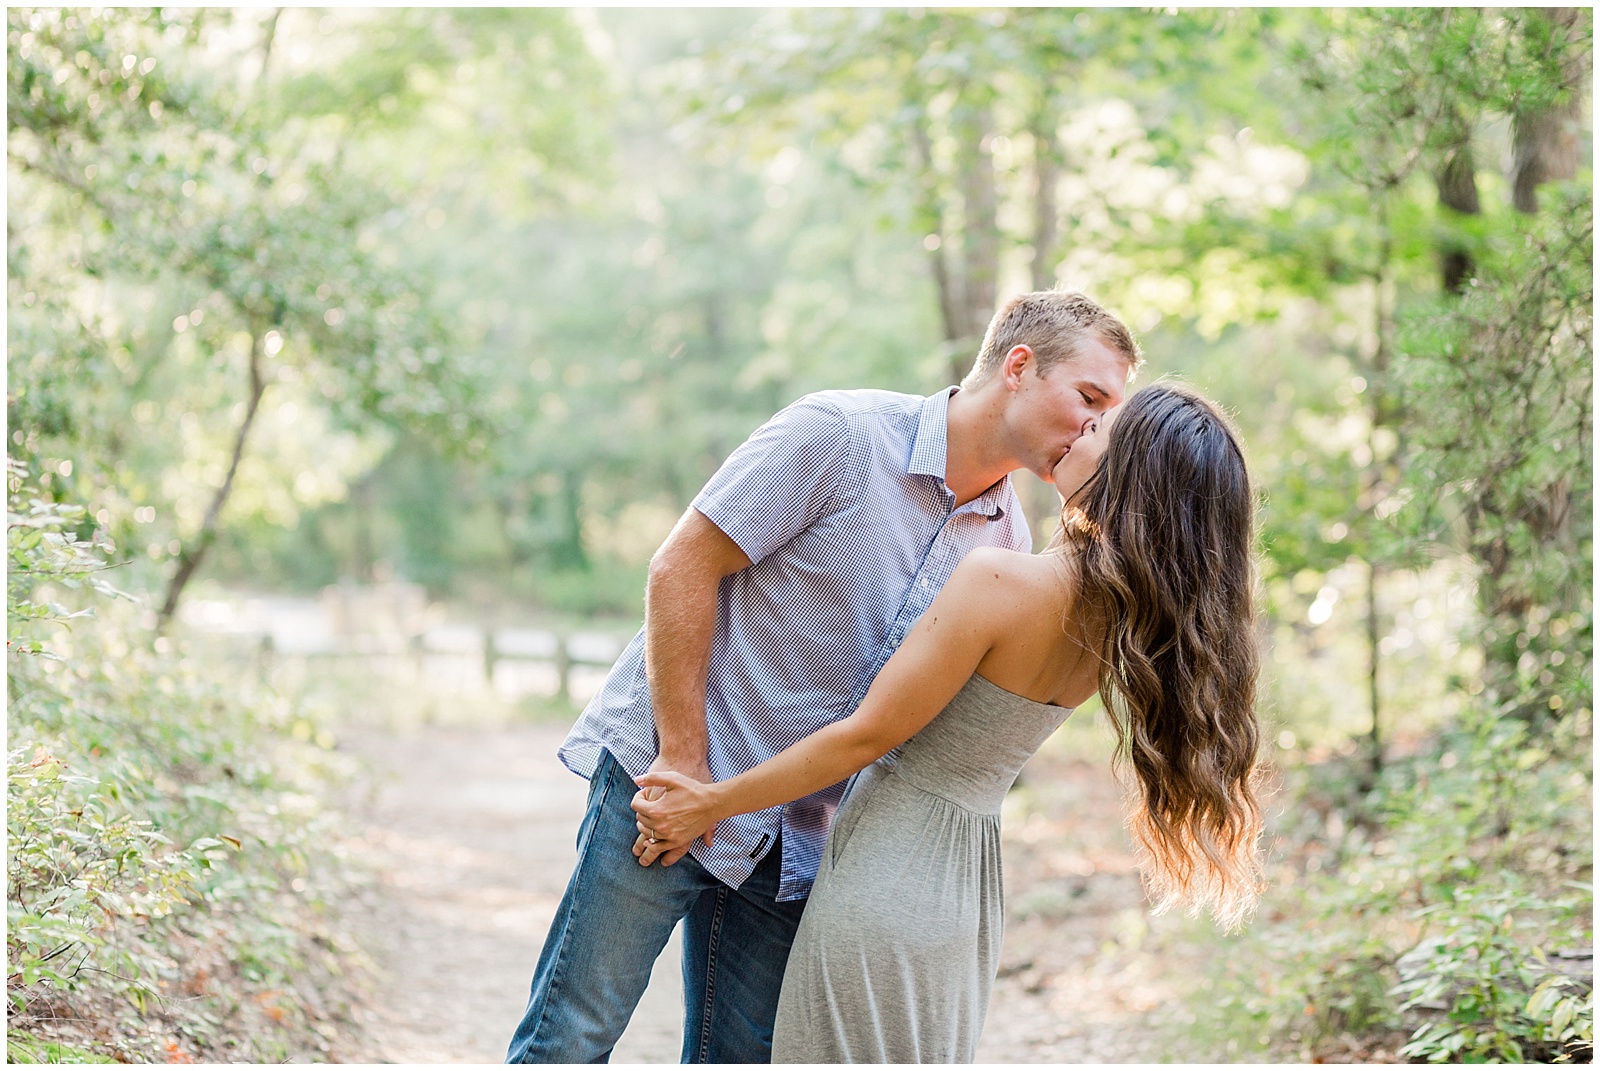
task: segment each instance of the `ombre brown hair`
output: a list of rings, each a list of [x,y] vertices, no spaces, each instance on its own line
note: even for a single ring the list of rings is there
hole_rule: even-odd
[[[1256,795],[1259,729],[1254,707],[1259,661],[1254,614],[1253,494],[1240,442],[1217,407],[1187,387],[1158,382],[1133,394],[1115,420],[1099,467],[1064,512],[1060,538],[1078,583],[1078,617],[1100,641],[1100,693],[1117,731],[1117,764],[1137,777],[1128,825],[1142,853],[1141,870],[1158,912],[1183,902],[1197,910],[1207,906],[1220,924],[1233,929],[1251,913],[1263,887],[1259,847],[1262,819]]]

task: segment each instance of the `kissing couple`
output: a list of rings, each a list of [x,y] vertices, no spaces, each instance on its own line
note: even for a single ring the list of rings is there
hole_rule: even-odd
[[[684,1062],[972,1062],[998,967],[1003,923],[999,818],[1002,800],[1024,763],[1080,702],[1101,695],[1135,786],[1128,821],[1157,910],[1185,902],[1232,926],[1247,916],[1260,892],[1252,545],[1253,495],[1239,439],[1219,409],[1189,388],[1158,383],[1123,398],[1142,356],[1128,328],[1082,293],[1050,290],[1016,296],[995,315],[967,378],[926,398],[878,390],[823,391],[797,400],[755,431],[710,479],[650,562],[644,624],[559,749],[563,763],[591,782],[574,871],[547,936],[507,1062],[606,1062],[675,926],[684,921]],[[1063,500],[1060,530],[1041,554],[1033,543],[1009,474],[1023,467],[1055,485]]]

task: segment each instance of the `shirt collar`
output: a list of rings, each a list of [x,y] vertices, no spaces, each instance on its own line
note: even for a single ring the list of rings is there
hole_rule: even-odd
[[[906,472],[912,475],[929,475],[943,479],[946,473],[947,455],[947,430],[949,397],[959,388],[950,387],[924,398],[921,408],[918,426]]]
[[[921,408],[918,426],[906,472],[910,475],[926,475],[936,477],[943,484],[947,468],[949,398],[960,388],[951,386],[925,398]],[[991,521],[1002,517],[1012,488],[1009,473],[960,509],[985,514]]]

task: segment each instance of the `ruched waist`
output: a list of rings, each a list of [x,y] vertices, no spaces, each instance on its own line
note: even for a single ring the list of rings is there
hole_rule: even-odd
[[[979,784],[963,781],[952,781],[945,776],[946,771],[937,767],[921,771],[915,758],[902,755],[893,762],[881,762],[868,770],[879,771],[877,776],[890,776],[912,789],[950,804],[977,817],[999,821],[1004,799],[1014,778],[1002,785],[991,782]]]

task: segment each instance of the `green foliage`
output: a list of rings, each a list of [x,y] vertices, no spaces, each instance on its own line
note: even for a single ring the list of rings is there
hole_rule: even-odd
[[[590,16],[550,10],[89,12],[12,11],[12,113],[11,425],[17,450],[47,471],[46,490],[87,502],[132,558],[130,588],[169,578],[206,540],[208,511],[225,490],[205,571],[304,588],[393,570],[436,591],[549,569],[581,574],[614,554],[603,537],[640,498],[678,512],[729,450],[776,409],[812,388],[865,385],[928,390],[945,381],[917,248],[878,226],[901,207],[865,201],[832,160],[795,149],[778,170],[705,154],[673,102],[668,71],[695,60],[697,24],[721,32],[743,14]],[[246,445],[230,484],[229,450]],[[79,463],[69,480],[56,470],[67,456]]]
[[[540,570],[531,577],[535,597],[554,612],[575,615],[609,615],[627,621],[638,621],[643,619],[643,595],[647,571],[640,564],[603,561],[590,570],[567,572]]]
[[[346,152],[388,168],[400,163],[407,183],[436,187],[431,199],[441,205],[462,208],[464,174],[458,164],[465,159],[497,190],[496,206],[511,216],[591,203],[604,186],[594,183],[596,164],[605,158],[608,132],[591,118],[613,106],[603,69],[587,49],[579,23],[559,9],[437,9],[323,10],[274,24],[289,48],[313,41],[322,55],[310,62],[292,60],[277,70],[275,87],[267,106],[286,120],[309,120],[337,128],[343,136],[365,135]]]
[[[8,521],[8,577],[7,934],[9,1025],[24,1041],[12,1054],[78,1063],[80,1058],[276,1060],[326,1047],[315,1027],[345,999],[348,948],[330,912],[349,880],[315,795],[339,769],[323,749],[296,740],[298,717],[286,703],[239,680],[204,670],[163,640],[156,651],[133,613],[67,596],[73,585],[87,596],[110,548],[103,538],[77,539],[72,527],[80,511],[42,502],[18,465],[11,464]]]
[[[317,483],[336,483],[359,463],[334,464],[322,480],[297,479],[294,438],[278,442],[278,474],[256,456],[262,403],[285,424],[305,416],[351,438],[398,426],[429,436],[445,450],[470,454],[481,447],[488,423],[472,353],[456,345],[423,277],[395,251],[403,207],[380,179],[352,166],[314,116],[286,115],[262,101],[260,76],[252,87],[194,57],[224,54],[253,29],[245,12],[9,10],[12,108],[8,112],[12,204],[20,206],[10,248],[13,370],[20,385],[8,395],[8,417],[24,457],[89,457],[78,479],[109,498],[159,499],[165,537],[147,545],[156,563],[174,559],[163,616],[170,616],[188,579],[205,557],[239,482],[250,499],[317,501]],[[119,539],[130,540],[133,522],[121,508],[113,523]],[[268,62],[276,19],[263,25],[260,64]],[[293,518],[296,507],[265,509],[255,511]]]
[[[1592,954],[1592,737],[1587,718],[1572,718],[1552,735],[1535,736],[1519,719],[1501,717],[1479,705],[1414,757],[1390,764],[1358,812],[1347,807],[1360,764],[1340,759],[1292,771],[1271,837],[1275,861],[1263,915],[1234,952],[1203,1028],[1214,1037],[1270,1035],[1276,1058],[1582,1060],[1591,1036],[1590,977],[1561,972],[1562,954]],[[1388,1038],[1390,1056],[1371,1055]]]
[[[29,625],[48,620],[64,622],[87,615],[87,610],[74,611],[43,597],[59,588],[66,591],[88,588],[107,597],[123,595],[99,577],[106,565],[101,555],[115,550],[81,505],[60,503],[35,497],[21,498],[21,491],[27,486],[27,465],[7,456],[8,511],[7,524],[8,652],[49,656],[40,638],[28,636]]]
[[[137,950],[113,946],[107,926],[122,918],[162,919],[189,902],[204,849],[223,842],[198,840],[188,851],[168,851],[170,840],[124,810],[95,777],[65,773],[63,763],[38,744],[30,755],[25,747],[8,753],[8,956],[18,989],[72,990],[87,961],[110,980],[110,988],[143,1011],[157,994],[149,979],[158,973],[160,961]],[[13,1003],[26,1012],[28,997],[13,993]]]
[[[1399,368],[1413,412],[1408,431],[1412,445],[1407,491],[1418,505],[1405,515],[1413,535],[1429,545],[1461,545],[1480,562],[1479,601],[1485,616],[1489,686],[1495,698],[1514,703],[1524,716],[1540,718],[1590,706],[1591,696],[1593,530],[1592,415],[1593,343],[1592,196],[1586,185],[1562,188],[1550,211],[1500,235],[1486,248],[1478,278],[1458,301],[1415,309],[1402,336],[1407,355]]]
[[[70,1064],[115,1063],[117,1059],[58,1042],[39,1038],[26,1033],[12,1031],[8,1033],[6,1040],[8,1063],[49,1063]]]
[[[1537,1061],[1582,1058],[1582,1050],[1593,1043],[1593,1006],[1586,998],[1590,986],[1553,970],[1541,947],[1528,947],[1526,935],[1519,932],[1517,913],[1549,911],[1551,905],[1536,898],[1497,897],[1481,903],[1469,894],[1459,894],[1454,901],[1423,909],[1432,935],[1397,962],[1402,982],[1393,992],[1405,998],[1398,1010],[1442,1010],[1442,1021],[1431,1021],[1419,1026],[1399,1055],[1436,1062]]]
[[[49,277],[63,268],[137,287],[150,287],[185,319],[146,344],[112,333],[98,360],[107,361],[118,343],[131,343],[131,360],[143,366],[186,333],[209,360],[201,368],[225,367],[235,332],[248,333],[242,352],[261,347],[274,362],[264,375],[277,380],[279,364],[315,376],[318,395],[344,418],[379,417],[426,426],[444,438],[465,440],[473,413],[469,368],[450,356],[420,278],[385,263],[383,216],[398,207],[379,185],[349,168],[296,117],[263,114],[250,96],[230,101],[212,72],[184,60],[170,42],[217,35],[240,17],[227,11],[175,16],[137,11],[80,13],[10,9],[7,30],[18,60],[10,70],[17,107],[8,112],[12,156],[40,225],[57,212],[73,214],[80,252],[52,262],[43,243],[13,240],[13,270],[57,300],[76,306],[82,331],[113,324],[127,313],[86,305],[72,290],[73,278]],[[142,67],[171,70],[171,78],[148,86],[133,72]],[[32,424],[24,402],[20,423]]]

